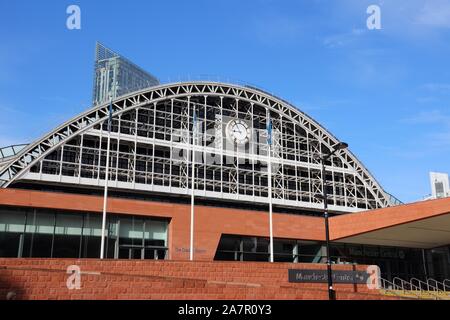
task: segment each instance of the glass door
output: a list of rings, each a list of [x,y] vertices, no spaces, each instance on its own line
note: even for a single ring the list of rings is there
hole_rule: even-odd
[[[119,246],[119,259],[144,259],[144,248],[142,247],[135,247],[126,245],[123,245]]]

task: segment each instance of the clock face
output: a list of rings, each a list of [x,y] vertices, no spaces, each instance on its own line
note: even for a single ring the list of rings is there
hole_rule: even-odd
[[[244,144],[248,142],[250,138],[250,129],[248,124],[244,121],[240,119],[235,119],[230,121],[227,125],[226,130],[227,137],[232,141],[237,144]]]

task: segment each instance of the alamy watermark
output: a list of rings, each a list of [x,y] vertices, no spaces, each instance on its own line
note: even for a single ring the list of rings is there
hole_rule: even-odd
[[[381,28],[381,10],[379,6],[377,5],[370,5],[369,7],[368,5],[366,12],[369,16],[366,21],[367,28],[370,30],[380,30]]]
[[[81,269],[79,266],[75,265],[69,265],[67,268],[67,274],[69,274],[69,277],[67,278],[66,285],[69,290],[74,290],[74,289],[78,290],[81,289]]]
[[[370,289],[381,289],[381,271],[378,265],[371,265],[367,267],[366,271],[369,276],[367,280],[367,287]]]
[[[69,5],[66,10],[66,13],[69,15],[66,20],[66,25],[67,29],[72,30],[80,30],[81,28],[81,10],[79,6],[77,5]]]

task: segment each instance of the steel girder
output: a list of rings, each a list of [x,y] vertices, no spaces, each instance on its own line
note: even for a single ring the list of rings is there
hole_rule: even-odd
[[[197,81],[162,85],[135,92],[121,97],[113,101],[113,117],[119,117],[127,111],[137,110],[141,107],[167,100],[188,99],[192,96],[213,96],[220,97],[221,101],[225,98],[229,98],[247,102],[252,106],[256,104],[265,108],[271,112],[278,114],[304,129],[308,135],[315,138],[308,147],[308,152],[315,153],[322,153],[322,145],[329,149],[339,141],[317,122],[287,102],[257,89],[231,84]],[[60,126],[42,138],[29,145],[12,161],[0,169],[0,186],[5,188],[21,178],[34,165],[43,159],[70,139],[87,132],[96,126],[103,123],[108,118],[108,103],[95,107],[73,118]],[[356,175],[360,179],[376,201],[378,207],[385,207],[390,205],[389,197],[370,173],[349,150],[342,150],[336,154]],[[181,116],[183,120],[182,130],[189,131],[189,110],[184,110]],[[275,119],[275,132],[282,132],[282,122]],[[278,180],[275,173],[274,181],[277,185],[283,187],[282,180]],[[315,192],[320,193],[321,185],[317,185]],[[183,186],[188,187],[189,181],[183,181]],[[345,185],[347,177],[343,176],[343,185]],[[352,193],[351,189],[343,191]],[[318,201],[311,199],[312,202]],[[188,133],[185,137],[189,137]],[[356,198],[356,190],[354,192]]]

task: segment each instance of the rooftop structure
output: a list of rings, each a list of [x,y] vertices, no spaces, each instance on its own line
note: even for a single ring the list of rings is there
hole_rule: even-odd
[[[160,84],[157,78],[142,69],[127,59],[97,42],[96,47],[93,96],[93,105],[98,105],[109,101],[110,98],[115,99],[130,92]]]

